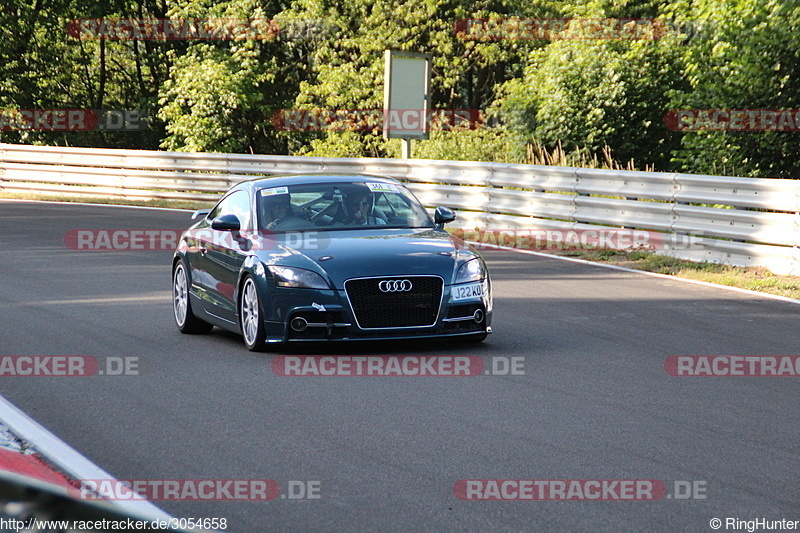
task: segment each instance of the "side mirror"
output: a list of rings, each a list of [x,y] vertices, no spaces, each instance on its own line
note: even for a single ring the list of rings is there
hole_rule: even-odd
[[[226,214],[228,215],[223,215],[214,219],[211,225],[212,229],[222,231],[239,231],[241,226],[239,220],[237,216],[233,214]]]
[[[209,214],[211,210],[209,209],[199,209],[201,210],[197,210],[191,215],[191,220],[195,220],[200,217],[204,217]]]
[[[456,215],[454,211],[446,207],[440,206],[435,209],[434,217],[434,221],[437,226],[441,228],[444,224],[452,222],[456,219]]]

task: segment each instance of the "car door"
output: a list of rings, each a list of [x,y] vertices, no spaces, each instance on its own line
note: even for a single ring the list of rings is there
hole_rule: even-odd
[[[240,269],[250,249],[251,241],[243,234],[251,230],[250,196],[248,190],[237,190],[227,195],[209,215],[209,227],[201,236],[208,239],[201,247],[200,259],[196,262],[197,268],[203,271],[200,276],[204,284],[205,297],[203,301],[204,309],[216,317],[230,323],[236,323],[236,303],[235,299],[236,285]],[[240,231],[222,231],[211,228],[214,219],[226,215],[235,215],[240,221]]]

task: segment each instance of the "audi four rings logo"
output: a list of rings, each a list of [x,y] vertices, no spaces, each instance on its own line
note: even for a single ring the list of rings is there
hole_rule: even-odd
[[[406,292],[412,290],[412,284],[410,280],[404,279],[406,280],[384,280],[379,282],[378,286],[379,290],[385,293],[390,292]]]

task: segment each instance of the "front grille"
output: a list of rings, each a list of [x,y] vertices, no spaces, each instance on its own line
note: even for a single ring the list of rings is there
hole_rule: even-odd
[[[435,324],[439,311],[443,287],[442,278],[434,276],[397,276],[399,277],[350,279],[345,282],[345,288],[359,326],[363,329],[431,326]],[[404,281],[410,281],[412,286],[409,291],[382,292],[378,285],[383,281]]]

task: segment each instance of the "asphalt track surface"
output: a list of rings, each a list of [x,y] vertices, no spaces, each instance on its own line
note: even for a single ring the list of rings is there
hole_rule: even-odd
[[[483,357],[524,357],[525,376],[431,377],[279,377],[270,370],[271,354],[248,353],[239,337],[218,331],[191,337],[177,332],[170,310],[170,251],[77,251],[66,248],[63,235],[70,229],[176,229],[189,226],[188,213],[109,207],[0,201],[0,355],[73,355],[139,357],[139,376],[0,378],[0,393],[105,470],[122,479],[275,479],[284,491],[288,479],[321,481],[319,500],[254,502],[155,502],[175,517],[227,517],[229,531],[711,531],[709,519],[800,519],[800,397],[797,377],[671,377],[662,366],[669,355],[795,355],[800,353],[800,305],[713,288],[506,251],[485,251],[494,284],[494,334],[482,345],[434,343],[352,345],[293,349],[292,354],[476,355]],[[671,493],[674,480],[706,482],[706,499],[643,501],[461,501],[453,495],[454,482],[463,479],[662,479]]]

